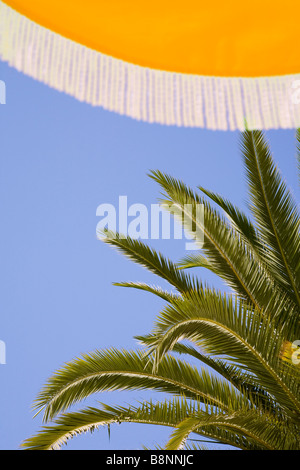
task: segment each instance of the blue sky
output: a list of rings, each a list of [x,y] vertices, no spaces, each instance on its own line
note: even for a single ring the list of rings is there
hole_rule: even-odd
[[[239,133],[162,126],[140,122],[80,102],[31,79],[0,62],[0,79],[6,82],[7,104],[0,106],[1,159],[0,170],[1,238],[1,302],[0,339],[6,343],[6,365],[0,365],[1,386],[0,391],[0,449],[17,449],[21,442],[39,429],[41,417],[33,419],[32,402],[48,377],[61,365],[82,353],[111,346],[130,348],[136,347],[133,335],[148,333],[156,316],[164,302],[145,293],[112,286],[112,282],[129,280],[161,283],[154,276],[126,259],[96,238],[96,210],[99,204],[110,203],[117,206],[120,194],[128,196],[128,204],[141,203],[148,207],[157,202],[160,188],[146,175],[150,169],[158,169],[180,178],[193,187],[200,185],[218,192],[244,208],[247,192],[239,149]],[[68,444],[68,449],[131,449],[165,442],[170,430],[143,426],[123,424],[112,428],[110,442],[105,428],[91,435],[78,437]],[[267,131],[275,159],[296,196],[298,190],[295,154],[295,132],[291,130]],[[117,392],[100,394],[85,403],[95,405],[97,400],[113,404],[123,404],[155,395],[138,391],[129,393]],[[184,240],[157,240],[149,243],[177,261],[185,254]],[[201,272],[202,277],[220,288],[219,280]]]

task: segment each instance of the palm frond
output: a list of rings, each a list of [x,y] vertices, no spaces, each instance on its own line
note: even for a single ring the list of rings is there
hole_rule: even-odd
[[[92,432],[102,426],[109,426],[113,424],[120,424],[126,422],[157,425],[171,427],[176,427],[183,420],[198,410],[200,404],[196,401],[190,402],[183,398],[175,398],[161,402],[155,403],[151,401],[146,401],[136,406],[125,407],[121,406],[112,406],[101,403],[102,409],[91,407],[75,412],[65,413],[56,419],[53,425],[42,427],[41,431],[34,436],[26,440],[22,444],[22,448],[29,450],[49,450],[58,449],[70,439],[78,435],[88,432]]]
[[[254,226],[250,220],[239,208],[234,205],[227,199],[219,195],[200,186],[198,188],[207,196],[218,205],[222,208],[228,217],[230,222],[234,224],[234,228],[239,231],[252,246],[252,248],[261,247],[261,243],[257,235],[256,230]]]
[[[166,291],[157,286],[152,286],[145,283],[135,282],[115,282],[114,285],[119,287],[123,287],[132,288],[145,291],[153,294],[161,298],[166,301],[171,302],[175,299],[179,299],[179,295],[171,292]]]
[[[198,280],[178,270],[175,264],[170,260],[166,258],[161,254],[139,240],[133,239],[129,237],[123,237],[120,234],[109,231],[105,231],[105,238],[102,238],[104,242],[116,248],[133,261],[147,268],[148,270],[169,282],[172,285],[180,292],[184,292],[199,286]]]
[[[222,277],[222,272],[218,270],[217,269],[210,261],[198,252],[184,256],[177,264],[178,268],[181,269],[188,269],[201,267],[209,270],[215,274],[221,277]]]
[[[267,409],[270,413],[277,414],[279,413],[278,405],[274,401],[271,396],[267,394],[265,390],[260,385],[259,381],[251,374],[247,374],[245,370],[241,370],[240,367],[236,366],[218,358],[214,358],[210,355],[203,354],[198,348],[179,342],[174,344],[171,352],[179,353],[181,355],[185,355],[190,356],[198,360],[203,364],[207,366],[222,377],[232,385],[255,407],[263,409]],[[159,337],[156,335],[149,335],[145,336],[137,336],[135,337],[142,345],[147,347],[151,351],[153,351],[159,342]]]
[[[231,415],[226,415],[218,413],[205,413],[200,411],[198,417],[195,415],[187,418],[177,425],[176,429],[173,432],[171,438],[166,446],[166,450],[177,450],[183,448],[189,435],[193,432],[197,432],[201,433],[206,428],[209,430],[218,429],[222,429],[233,432],[241,447],[243,442],[251,443],[257,446],[262,450],[275,450],[277,449],[296,450],[299,444],[299,439],[294,433],[294,429],[290,429],[278,422],[273,418],[267,415],[262,415],[254,410],[250,412],[237,412]]]
[[[271,153],[263,135],[260,131],[247,132],[242,133],[241,148],[244,160],[249,188],[250,208],[255,218],[262,243],[267,247],[262,253],[277,280],[290,294],[299,307],[300,305],[300,239],[299,235],[300,225],[300,219],[297,206],[292,196],[273,161]]]
[[[234,304],[231,297],[206,295],[199,298],[197,294],[191,293],[191,300],[186,298],[165,308],[156,322],[153,332],[158,339],[155,348],[155,357],[154,368],[158,365],[162,357],[173,348],[176,343],[184,338],[191,340],[205,350],[207,354],[223,356],[224,355],[244,370],[249,370],[258,377],[262,386],[266,389],[271,396],[275,397],[281,405],[291,413],[300,412],[299,382],[295,383],[295,377],[287,368],[282,366],[280,358],[280,349],[283,342],[282,336],[270,326],[271,322],[267,317],[262,321],[259,312],[249,310],[249,306],[235,302]]]
[[[203,368],[199,370],[186,362],[170,356],[165,356],[154,375],[153,370],[153,360],[140,352],[111,349],[101,351],[96,351],[68,363],[51,377],[39,394],[35,402],[35,408],[44,411],[44,417],[46,421],[65,410],[75,403],[86,398],[92,394],[104,391],[148,389],[179,395],[183,394],[187,397],[209,403],[221,409],[238,408],[244,403],[248,404],[248,400],[229,384],[219,379]]]
[[[188,230],[192,226],[198,227],[199,232],[204,232],[204,241],[203,250],[208,261],[230,287],[244,299],[260,309],[266,308],[266,300],[272,296],[275,287],[274,282],[265,268],[254,255],[251,245],[241,238],[237,232],[211,207],[209,203],[195,193],[182,182],[158,171],[153,171],[150,176],[161,185],[166,194],[161,201],[176,215],[174,207],[178,208],[177,216],[182,218],[182,213]],[[195,217],[196,208],[201,203],[204,208],[204,220]]]

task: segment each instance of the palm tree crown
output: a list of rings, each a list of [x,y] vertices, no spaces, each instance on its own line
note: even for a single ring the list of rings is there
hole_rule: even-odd
[[[249,206],[253,217],[253,221],[226,199],[201,187],[195,192],[180,181],[158,171],[152,172],[150,176],[159,184],[163,191],[162,203],[167,207],[177,208],[177,216],[189,226],[197,227],[205,235],[202,249],[187,256],[178,263],[173,262],[140,241],[106,231],[105,241],[133,260],[168,282],[177,292],[172,293],[148,284],[128,282],[117,285],[147,291],[164,299],[166,305],[157,318],[150,334],[137,338],[142,346],[134,351],[114,349],[98,350],[67,363],[50,378],[36,399],[35,408],[44,412],[44,420],[53,422],[21,445],[28,449],[56,449],[75,435],[117,422],[131,422],[163,425],[173,428],[166,449],[188,448],[188,437],[192,433],[243,449],[300,449],[300,403],[299,384],[300,370],[293,341],[300,339],[299,315],[300,311],[300,219],[297,205],[274,163],[264,135],[258,131],[245,131],[241,137],[241,148],[249,190]],[[74,404],[95,393],[105,391],[151,389],[168,393],[171,398],[160,401],[148,401],[127,407],[103,405],[99,408],[88,408],[74,412],[67,410]],[[202,284],[189,268],[206,268],[219,276],[231,289],[225,293]],[[199,221],[195,216],[196,204],[204,204],[204,222]],[[199,366],[193,365],[185,359],[191,357]],[[300,131],[296,137],[300,147]]]

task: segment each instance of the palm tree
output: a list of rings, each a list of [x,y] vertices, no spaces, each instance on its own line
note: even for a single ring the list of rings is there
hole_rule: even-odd
[[[130,351],[114,349],[98,350],[67,363],[50,378],[36,399],[35,408],[44,412],[44,421],[54,421],[22,444],[27,449],[57,449],[71,437],[104,425],[126,422],[157,424],[171,427],[172,431],[165,449],[190,448],[189,435],[204,436],[216,442],[250,450],[277,449],[300,449],[300,405],[299,382],[300,373],[294,341],[300,338],[300,239],[299,235],[300,217],[292,196],[275,165],[263,134],[259,131],[245,131],[241,137],[241,148],[249,189],[249,205],[254,222],[226,199],[201,187],[197,193],[180,181],[158,171],[152,172],[151,176],[163,190],[161,202],[172,209],[186,225],[199,228],[205,235],[202,249],[186,257],[176,264],[140,241],[108,232],[105,241],[133,260],[168,282],[177,291],[171,292],[143,283],[118,283],[118,285],[145,290],[162,298],[167,304],[157,318],[151,333],[137,338],[141,345],[137,350]],[[99,408],[89,407],[80,411],[66,411],[74,404],[95,393],[106,391],[148,389],[168,393],[170,398],[155,402],[147,401],[129,406],[109,406],[104,404]],[[229,287],[228,292],[222,292],[203,284],[189,269],[202,267],[210,270],[221,278]],[[204,204],[204,224],[194,216],[197,204]],[[196,438],[193,448],[201,448]],[[296,138],[300,148],[300,131]],[[192,363],[183,358],[192,358]],[[294,355],[288,354],[288,348]]]

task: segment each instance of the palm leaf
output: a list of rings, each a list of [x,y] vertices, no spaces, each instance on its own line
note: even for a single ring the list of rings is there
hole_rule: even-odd
[[[267,246],[268,250],[262,253],[280,284],[289,292],[295,302],[300,306],[300,239],[299,235],[300,219],[297,207],[287,187],[273,161],[270,151],[262,133],[258,131],[249,132],[242,133],[241,147],[247,174],[247,178],[249,187],[250,207],[254,215],[262,242]]]
[[[138,406],[125,407],[119,406],[115,407],[103,404],[101,409],[91,407],[77,412],[65,413],[55,420],[55,424],[50,426],[44,426],[40,432],[22,443],[23,449],[36,450],[47,450],[58,449],[73,437],[88,432],[92,432],[101,426],[109,426],[113,424],[126,422],[157,425],[163,426],[174,427],[183,420],[198,410],[199,406],[199,401],[189,402],[185,399],[179,398],[156,403],[151,402],[144,402]]]
[[[262,415],[254,410],[246,413],[243,411],[232,414],[226,415],[218,413],[205,413],[200,411],[198,416],[192,416],[187,418],[180,423],[173,432],[171,438],[166,446],[166,450],[177,450],[183,448],[188,437],[191,433],[196,431],[200,433],[206,428],[211,429],[223,429],[227,431],[233,431],[235,436],[240,438],[240,442],[254,443],[262,449],[268,450],[285,449],[294,450],[298,448],[299,442],[299,438],[293,433],[294,429],[290,429],[278,422],[272,417],[267,415]]]
[[[185,338],[195,342],[209,354],[222,356],[226,351],[226,357],[244,369],[249,370],[257,376],[262,386],[291,414],[296,411],[300,415],[299,382],[295,384],[295,376],[290,374],[287,368],[283,367],[280,358],[280,349],[284,339],[270,325],[270,319],[266,318],[262,321],[259,312],[251,311],[247,305],[233,303],[230,297],[209,294],[198,298],[197,294],[191,293],[191,301],[187,298],[172,304],[164,309],[157,321],[153,333],[160,338],[157,342],[155,349],[155,359],[154,366],[157,367],[164,354],[171,350],[178,340]]]
[[[249,403],[244,397],[229,384],[220,380],[204,369],[198,370],[186,362],[167,355],[160,363],[155,375],[153,371],[153,361],[140,352],[110,349],[101,351],[96,351],[68,363],[54,374],[39,394],[35,402],[35,409],[44,410],[44,419],[47,421],[77,402],[86,398],[92,394],[103,391],[126,390],[149,389],[178,395],[183,394],[187,397],[207,402],[222,409],[239,408],[243,402]]]
[[[258,309],[266,308],[266,300],[272,297],[274,290],[274,279],[271,278],[269,273],[254,255],[251,245],[241,238],[237,232],[212,208],[208,202],[201,198],[182,182],[175,179],[158,171],[151,172],[151,177],[160,184],[166,194],[161,201],[174,212],[174,207],[178,206],[178,217],[182,219],[182,213],[184,213],[184,219],[188,229],[192,224],[204,232],[204,244],[203,249],[205,252],[207,260],[231,288],[235,290],[242,298],[252,303]],[[204,208],[204,221],[195,219],[196,208],[198,204],[203,204]]]
[[[261,247],[261,243],[257,235],[255,227],[246,215],[229,201],[223,197],[200,186],[198,188],[207,196],[217,204],[224,210],[230,221],[230,222],[234,224],[234,228],[238,230],[252,246],[252,248]]]
[[[222,277],[222,272],[218,270],[217,269],[210,261],[198,252],[184,256],[177,264],[178,268],[181,269],[188,269],[201,267],[209,270],[218,276]]]
[[[166,301],[172,302],[173,299],[177,299],[179,297],[178,294],[171,293],[164,290],[157,286],[151,286],[145,283],[135,282],[115,282],[114,285],[116,286],[123,287],[132,288],[148,292],[153,294],[161,298]]]
[[[260,385],[258,381],[251,375],[247,374],[245,370],[241,371],[239,367],[233,365],[223,360],[204,354],[190,344],[189,345],[178,342],[173,345],[172,352],[187,355],[200,361],[233,385],[254,407],[258,407],[262,409],[266,409],[273,414],[279,414],[278,406]],[[149,335],[145,336],[136,336],[135,338],[143,345],[152,351],[158,346],[159,340],[157,335]]]
[[[148,270],[166,280],[180,292],[184,292],[199,286],[198,280],[192,278],[186,274],[179,271],[173,262],[143,243],[139,240],[136,240],[129,237],[123,237],[120,234],[109,231],[104,231],[105,235],[104,242],[116,248],[133,261],[147,268]]]

